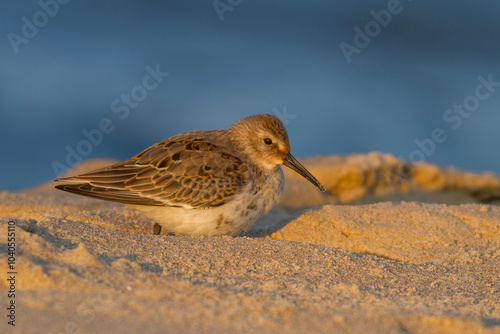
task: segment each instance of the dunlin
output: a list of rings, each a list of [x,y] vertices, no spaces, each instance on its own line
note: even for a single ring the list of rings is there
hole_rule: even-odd
[[[268,213],[279,200],[284,189],[284,176],[280,166],[285,165],[298,173],[315,185],[321,192],[326,190],[318,180],[290,154],[290,146],[287,133],[283,124],[276,116],[266,114],[243,118],[235,122],[229,129],[206,131],[191,131],[171,137],[148,148],[130,159],[95,171],[72,177],[55,180],[65,182],[56,188],[81,195],[128,204],[154,220],[169,232],[180,235],[237,235],[249,229],[258,218]]]

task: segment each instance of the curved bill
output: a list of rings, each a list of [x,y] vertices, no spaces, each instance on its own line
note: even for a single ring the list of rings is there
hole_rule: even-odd
[[[302,165],[289,153],[285,158],[282,165],[286,166],[290,168],[308,180],[317,187],[320,191],[324,192],[327,190],[326,189],[311,173]]]

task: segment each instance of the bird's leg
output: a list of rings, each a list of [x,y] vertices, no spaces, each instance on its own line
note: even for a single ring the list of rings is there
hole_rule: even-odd
[[[154,235],[160,235],[161,229],[162,229],[161,224],[160,226],[157,222],[156,224],[155,222],[153,230]]]

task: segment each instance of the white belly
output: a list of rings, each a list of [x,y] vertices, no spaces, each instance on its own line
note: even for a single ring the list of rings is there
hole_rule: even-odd
[[[254,222],[263,215],[267,214],[276,204],[279,200],[283,191],[284,178],[280,167],[275,172],[267,175],[263,175],[260,179],[248,184],[228,202],[220,206],[216,207],[200,209],[190,209],[175,207],[129,205],[132,207],[143,212],[147,216],[153,219],[165,229],[169,232],[181,235],[226,235],[235,236],[249,229]]]

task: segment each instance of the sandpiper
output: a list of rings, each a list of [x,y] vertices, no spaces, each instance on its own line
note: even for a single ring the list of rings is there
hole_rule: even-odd
[[[258,218],[268,213],[280,199],[284,186],[284,176],[280,165],[285,165],[298,173],[315,185],[321,191],[326,191],[325,187],[304,167],[290,154],[290,146],[288,136],[283,124],[277,117],[267,114],[262,114],[239,119],[229,129],[205,131],[191,131],[168,138],[148,148],[130,159],[95,171],[72,177],[56,179],[66,183],[56,186],[56,188],[81,195],[111,201],[124,203],[140,211],[157,222],[155,229],[160,226],[177,235],[226,235],[235,236],[249,229]]]

